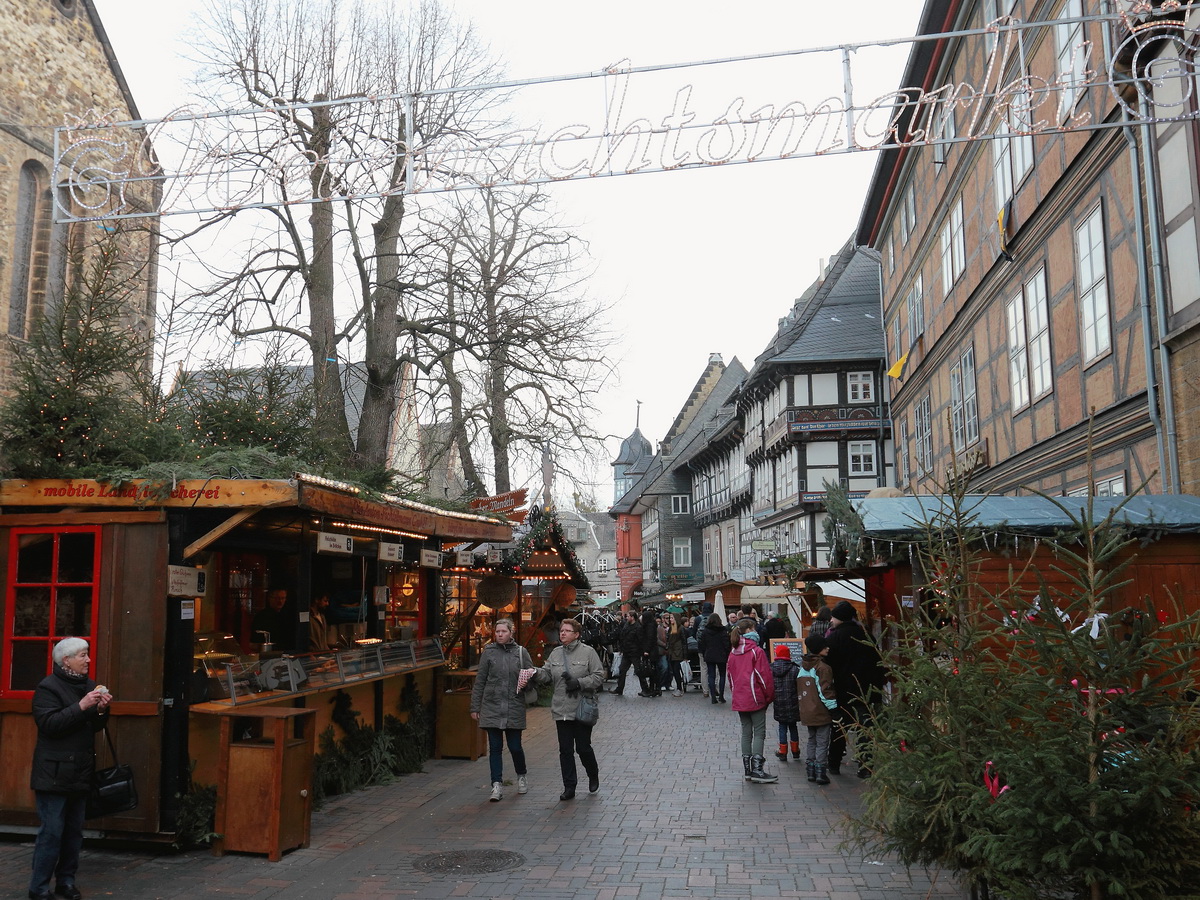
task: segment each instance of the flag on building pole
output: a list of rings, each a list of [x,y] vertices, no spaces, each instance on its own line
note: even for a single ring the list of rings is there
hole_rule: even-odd
[[[1011,223],[1012,213],[1012,200],[1010,199],[1000,210],[997,215],[997,220],[999,233],[1001,257],[1008,262],[1012,262],[1013,258],[1008,249],[1008,229]]]
[[[891,377],[896,378],[902,377],[903,372],[906,366],[911,350],[904,354],[887,370],[887,374]]]

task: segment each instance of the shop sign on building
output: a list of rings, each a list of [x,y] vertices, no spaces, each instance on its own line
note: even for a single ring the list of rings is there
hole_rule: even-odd
[[[430,568],[441,568],[443,564],[443,553],[434,550],[422,549],[420,552],[420,566]]]
[[[403,561],[404,557],[403,544],[397,543],[389,543],[380,541],[378,545],[378,559],[383,561],[396,562]]]
[[[205,591],[206,579],[204,570],[188,566],[168,565],[168,596],[199,597],[204,595]]]
[[[350,535],[324,532],[317,532],[317,548],[318,552],[349,554],[353,553],[353,539]]]

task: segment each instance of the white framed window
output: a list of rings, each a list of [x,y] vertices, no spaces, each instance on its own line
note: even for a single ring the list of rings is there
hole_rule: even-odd
[[[979,436],[977,396],[973,346],[968,346],[950,369],[951,401],[951,417],[953,445],[956,450],[961,450],[978,441]]]
[[[848,443],[848,451],[849,473],[853,475],[871,475],[876,474],[876,447],[873,441]]]
[[[872,403],[874,399],[874,391],[873,372],[852,372],[847,374],[847,390],[848,402],[853,404]]]
[[[922,277],[918,274],[913,283],[906,300],[907,325],[910,343],[915,344],[917,338],[923,334],[925,327],[925,316],[923,298],[923,286]]]
[[[729,526],[727,530],[725,546],[726,552],[726,571],[730,572],[737,567],[737,557],[735,533],[735,527]]]
[[[944,294],[948,294],[956,280],[960,277],[965,269],[965,243],[962,200],[961,195],[951,208],[949,215],[941,233],[942,273]]]
[[[903,324],[905,316],[905,310],[898,310],[896,317],[893,322],[893,338],[894,352],[892,358],[892,362],[899,360],[904,354],[905,350],[903,343]]]
[[[1016,0],[984,0],[983,25],[985,27],[993,22],[1010,14],[1014,8]],[[997,33],[989,32],[985,35],[988,53],[990,54],[994,51],[997,41]]]
[[[932,139],[937,142],[933,145],[933,161],[940,168],[946,165],[951,147],[951,143],[957,136],[953,104],[941,104],[938,108],[940,114],[933,127]]]
[[[1060,98],[1059,114],[1061,120],[1070,116],[1082,92],[1086,77],[1090,46],[1085,42],[1083,24],[1079,21],[1068,21],[1055,24],[1055,38],[1057,77],[1060,84]],[[1083,16],[1082,0],[1065,0],[1058,18],[1063,19],[1077,19]]]
[[[914,183],[910,182],[904,189],[901,195],[900,218],[900,230],[902,242],[906,244],[914,229],[916,222],[916,195]]]
[[[1102,497],[1124,496],[1126,492],[1124,475],[1120,475],[1104,480],[1100,480],[1095,483],[1095,496]],[[1089,485],[1068,492],[1066,496],[1077,497],[1084,497],[1088,495]]]
[[[1044,269],[1040,269],[1006,305],[1006,312],[1012,410],[1016,411],[1051,391],[1053,386],[1048,307]]]
[[[901,486],[908,484],[910,473],[909,438],[907,417],[900,421],[898,433],[897,448],[898,454],[899,482]]]
[[[887,244],[888,273],[893,274],[895,270],[895,237],[893,233],[889,238]]]
[[[680,515],[689,513],[690,509],[690,499],[688,495],[685,494],[681,495],[671,495],[672,515]]]
[[[914,446],[918,474],[930,474],[933,469],[933,459],[931,397],[928,393],[914,407]]]
[[[609,559],[606,557],[601,557],[598,561],[598,569],[599,573],[604,574],[609,571]]]
[[[1030,129],[1030,100],[1027,92],[1021,91],[1010,96],[1006,119],[1001,119],[996,129],[997,138],[992,141],[995,197],[997,210],[1002,209],[1014,195],[1018,187],[1032,168],[1034,159],[1034,141],[1032,135],[1019,133]]]
[[[1107,266],[1104,247],[1104,234],[1102,208],[1098,206],[1075,230],[1075,239],[1079,311],[1081,320],[1083,360],[1087,363],[1106,353],[1111,345],[1107,280]]]
[[[687,537],[672,539],[672,546],[673,568],[691,568],[691,539]]]

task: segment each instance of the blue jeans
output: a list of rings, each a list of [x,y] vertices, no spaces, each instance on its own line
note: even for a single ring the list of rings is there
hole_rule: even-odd
[[[522,745],[522,734],[520,729],[510,729],[486,728],[489,747],[489,760],[491,779],[492,783],[503,782],[503,745],[506,740],[516,774],[521,777],[527,773],[525,756]]]
[[[779,742],[781,745],[787,743],[789,739],[794,743],[798,743],[799,739],[798,722],[786,722],[778,721]]]
[[[86,794],[63,794],[39,791],[36,794],[36,808],[41,824],[34,847],[30,893],[43,894],[50,892],[50,881],[52,874],[59,886],[74,885],[83,839],[82,834],[86,802]]]

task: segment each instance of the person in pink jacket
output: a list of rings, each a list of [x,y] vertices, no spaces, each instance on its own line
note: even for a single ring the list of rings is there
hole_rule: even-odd
[[[731,650],[727,665],[729,682],[732,694],[731,708],[738,713],[741,721],[741,748],[746,780],[761,784],[778,782],[778,776],[765,772],[764,748],[767,710],[774,697],[774,680],[765,651],[759,647],[755,621],[747,617],[738,621],[731,634]]]

